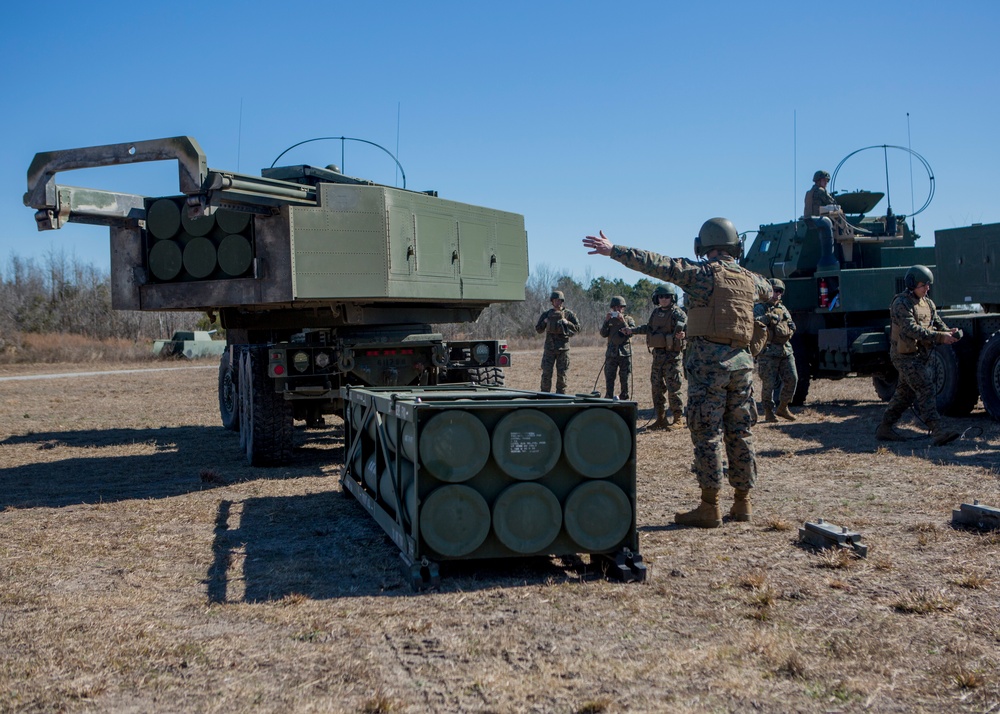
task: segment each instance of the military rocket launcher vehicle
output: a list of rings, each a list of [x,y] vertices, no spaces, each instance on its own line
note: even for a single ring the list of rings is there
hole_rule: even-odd
[[[936,345],[931,358],[939,411],[950,416],[966,416],[981,399],[990,417],[1000,420],[1000,282],[996,267],[1000,262],[1000,224],[976,225],[936,231],[934,245],[921,245],[906,216],[894,215],[890,205],[884,215],[869,216],[886,194],[880,192],[858,191],[833,194],[854,231],[835,238],[834,261],[822,261],[829,268],[819,269],[823,257],[819,230],[807,219],[761,225],[741,264],[768,278],[780,278],[785,284],[784,300],[798,329],[792,341],[799,378],[794,404],[804,403],[812,379],[869,376],[879,397],[887,401],[894,392],[898,376],[889,358],[889,306],[894,296],[904,290],[904,274],[913,264],[925,265],[935,273],[930,295],[948,326],[961,329],[964,337],[954,345]]]
[[[30,166],[25,204],[35,209],[38,230],[57,229],[72,221],[110,227],[112,304],[115,309],[163,311],[207,311],[226,329],[227,349],[220,360],[218,394],[222,425],[239,432],[250,464],[282,463],[290,459],[294,418],[318,425],[325,414],[342,412],[341,387],[429,385],[458,382],[499,383],[511,359],[502,340],[446,341],[431,325],[474,321],[490,303],[523,300],[528,271],[527,242],[522,215],[440,199],[435,192],[416,192],[343,175],[339,170],[302,165],[265,169],[260,177],[211,169],[198,143],[188,136],[38,153]],[[153,161],[177,161],[180,194],[153,197],[57,184],[57,175],[66,171]]]

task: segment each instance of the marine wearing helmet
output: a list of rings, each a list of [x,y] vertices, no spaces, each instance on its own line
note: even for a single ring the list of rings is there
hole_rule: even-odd
[[[743,247],[738,234],[732,222],[725,218],[717,217],[708,220],[702,226],[694,244],[694,251],[697,257],[702,258],[708,255],[713,249],[723,251],[738,259],[742,257]]]
[[[913,290],[921,283],[925,283],[928,285],[933,285],[933,274],[931,270],[925,266],[921,265],[914,265],[908,269],[904,277],[904,286],[909,290]]]
[[[667,297],[675,301],[677,300],[676,289],[671,285],[659,285],[654,290],[651,297],[652,304],[655,306],[659,306],[659,299],[662,297]]]

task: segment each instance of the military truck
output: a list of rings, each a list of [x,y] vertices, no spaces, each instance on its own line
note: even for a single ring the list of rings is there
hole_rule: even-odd
[[[211,338],[217,330],[203,331],[175,331],[169,340],[155,340],[152,347],[152,353],[165,359],[174,358],[180,358],[193,359],[205,357],[221,356],[225,352],[226,342]]]
[[[905,271],[918,263],[932,268],[935,278],[931,294],[948,326],[963,330],[963,338],[954,345],[938,345],[933,351],[931,364],[937,389],[937,406],[944,415],[964,416],[970,413],[981,396],[986,411],[995,419],[1000,419],[1000,286],[995,268],[1000,237],[1000,224],[970,226],[936,231],[934,245],[917,245],[919,238],[903,215],[893,215],[891,207],[881,216],[868,216],[886,193],[863,190],[833,194],[849,224],[859,230],[837,236],[829,269],[818,269],[823,253],[818,229],[807,219],[762,225],[742,261],[744,266],[767,277],[781,279],[785,284],[784,300],[798,328],[792,342],[800,381],[793,404],[804,404],[812,379],[869,376],[880,399],[891,399],[898,376],[889,358],[889,306],[894,296],[902,291]]]
[[[499,384],[511,358],[503,340],[453,341],[433,331],[432,324],[473,322],[490,303],[523,300],[528,271],[527,242],[522,215],[441,199],[435,191],[417,192],[347,176],[334,167],[299,165],[265,169],[259,177],[208,168],[205,154],[193,137],[180,137],[38,153],[30,166],[24,204],[35,209],[38,230],[58,229],[70,222],[110,226],[112,305],[115,309],[165,311],[205,311],[226,329],[227,348],[219,365],[218,397],[221,420],[226,429],[238,430],[249,464],[281,464],[291,457],[294,419],[319,426],[326,414],[343,412],[342,386],[378,387],[456,383]],[[180,194],[154,197],[56,184],[58,173],[79,169],[176,159]]]

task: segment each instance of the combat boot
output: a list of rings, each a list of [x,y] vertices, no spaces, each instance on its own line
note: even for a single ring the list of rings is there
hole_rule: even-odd
[[[665,408],[658,408],[656,414],[656,421],[648,427],[651,430],[657,430],[668,429],[669,425],[667,420]]]
[[[787,402],[782,402],[779,406],[775,413],[778,416],[790,421],[795,421],[796,417],[789,410]]]
[[[885,421],[882,421],[876,431],[875,435],[877,440],[899,442],[907,441],[907,438],[900,434],[893,428],[892,424]]]
[[[769,407],[765,407],[765,417],[764,421],[773,423],[777,421],[773,408]]]
[[[686,512],[679,512],[675,514],[675,523],[679,525],[703,528],[716,528],[722,525],[721,511],[718,504],[719,488],[702,488],[701,502],[694,510]]]
[[[678,413],[674,418],[669,428],[674,429],[682,429],[686,427],[685,419],[683,415]]]
[[[742,489],[736,488],[735,493],[734,502],[728,514],[734,521],[745,522],[751,521],[752,509],[749,489]]]
[[[940,422],[935,422],[931,427],[931,436],[933,445],[938,446],[947,444],[959,438],[960,433],[943,426]]]

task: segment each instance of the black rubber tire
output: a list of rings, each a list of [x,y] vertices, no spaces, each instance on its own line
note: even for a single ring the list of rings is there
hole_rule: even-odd
[[[504,386],[505,382],[505,375],[502,367],[483,367],[470,369],[468,373],[469,377],[469,381],[475,384],[487,386]]]
[[[294,430],[292,406],[282,395],[275,392],[273,383],[267,374],[266,348],[259,346],[250,346],[245,359],[246,370],[241,370],[241,385],[246,385],[245,390],[241,390],[241,399],[246,392],[246,404],[241,415],[241,440],[244,444],[247,463],[252,466],[279,465],[287,464],[291,460]]]
[[[230,349],[222,354],[220,360],[218,378],[218,394],[220,417],[225,430],[234,431],[239,431],[239,418],[240,414],[238,380],[234,382],[234,372],[239,371],[232,368],[230,357]]]
[[[892,371],[886,373],[873,375],[872,380],[873,386],[879,398],[884,402],[888,402],[892,397],[895,392],[898,381],[898,374],[893,368]]]
[[[968,365],[962,365],[958,354],[951,345],[940,344],[931,352],[930,365],[932,380],[936,388],[936,405],[939,412],[944,415],[956,417],[964,417],[970,413],[978,400],[978,393],[975,376]]]
[[[993,420],[1000,420],[1000,332],[995,332],[985,343],[979,355],[976,371],[976,378],[977,384],[984,408]]]

